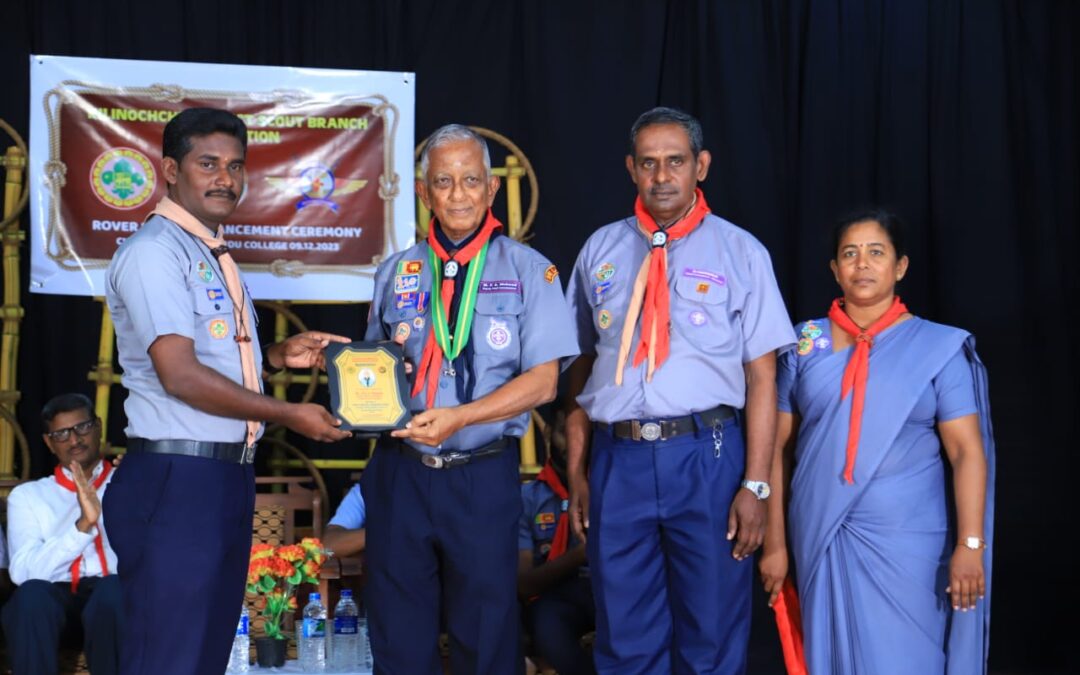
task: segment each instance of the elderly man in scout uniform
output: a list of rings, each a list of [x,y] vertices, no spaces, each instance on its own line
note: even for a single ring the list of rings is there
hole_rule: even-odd
[[[766,249],[749,233],[710,213],[697,183],[706,177],[711,157],[703,148],[700,124],[686,113],[659,107],[643,114],[633,126],[627,168],[638,192],[634,215],[602,227],[585,242],[566,290],[576,321],[581,357],[571,366],[570,393],[577,398],[567,420],[570,515],[576,534],[586,538],[597,611],[595,662],[600,673],[738,673],[744,669],[750,614],[751,555],[763,540],[776,406],[775,355],[795,342]],[[585,470],[591,425],[591,462]]]
[[[221,110],[193,108],[179,113],[164,129],[162,173],[169,190],[140,230],[124,242],[109,266],[106,285],[107,299],[116,329],[119,357],[129,395],[126,401],[128,455],[113,479],[103,504],[110,536],[120,561],[118,571],[124,595],[126,620],[121,651],[121,672],[129,675],[219,673],[225,668],[243,594],[249,553],[254,495],[252,460],[264,420],[275,421],[311,438],[328,442],[348,437],[324,408],[311,404],[292,404],[260,394],[263,359],[255,330],[255,309],[218,226],[234,212],[245,183],[246,128],[240,118]],[[307,367],[320,363],[326,343],[348,339],[311,331],[267,348],[266,361],[270,368]]]
[[[518,474],[518,441],[528,425],[528,410],[555,397],[560,359],[577,355],[570,320],[555,267],[538,253],[504,235],[490,208],[499,187],[484,140],[465,126],[449,125],[433,133],[423,151],[417,192],[434,214],[426,240],[386,260],[378,269],[366,339],[394,339],[403,343],[406,357],[414,364],[411,409],[417,411],[406,428],[382,439],[361,481],[367,506],[367,560],[370,577],[366,597],[374,658],[378,672],[406,675],[441,672],[437,647],[441,610],[447,621],[453,673],[503,675],[520,671],[515,590],[518,518],[522,510]]]

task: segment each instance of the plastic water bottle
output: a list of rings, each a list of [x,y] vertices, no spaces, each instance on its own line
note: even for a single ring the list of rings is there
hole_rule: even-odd
[[[230,673],[249,671],[250,646],[249,637],[249,616],[246,606],[242,605],[241,611],[227,668]]]
[[[326,622],[327,614],[326,609],[321,603],[321,597],[319,593],[310,593],[308,604],[304,607],[300,641],[298,645],[301,669],[305,672],[326,672]]]
[[[344,671],[355,670],[360,664],[358,624],[358,608],[352,597],[352,590],[344,589],[334,610],[333,621],[333,634],[331,654],[331,663],[335,669]]]
[[[374,673],[374,660],[369,637],[366,612],[361,611],[358,616],[359,656],[359,661],[361,668]]]

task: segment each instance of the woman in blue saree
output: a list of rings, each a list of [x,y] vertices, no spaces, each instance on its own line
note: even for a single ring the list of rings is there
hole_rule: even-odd
[[[908,267],[899,221],[892,214],[876,211],[855,215],[838,225],[831,268],[843,293],[826,317],[797,324],[800,345],[777,361],[779,421],[772,483],[774,487],[761,571],[771,605],[789,571],[789,549],[801,607],[806,670],[811,674],[985,674],[988,643],[993,492],[993,447],[985,373],[968,332],[911,316],[894,292]]]

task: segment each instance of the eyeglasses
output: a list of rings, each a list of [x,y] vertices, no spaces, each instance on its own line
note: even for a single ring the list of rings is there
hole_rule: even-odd
[[[68,440],[73,432],[80,437],[88,435],[97,425],[97,419],[92,419],[80,423],[73,426],[48,432],[45,434],[51,439],[58,442],[63,442]]]

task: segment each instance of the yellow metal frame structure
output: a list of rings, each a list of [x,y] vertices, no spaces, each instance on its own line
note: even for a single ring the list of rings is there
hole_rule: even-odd
[[[497,132],[479,127],[470,127],[480,134],[502,145],[507,151],[504,165],[492,167],[492,173],[504,180],[508,220],[508,235],[519,241],[527,241],[538,207],[539,191],[536,176],[528,159],[514,143]],[[271,425],[264,434],[272,453],[269,464],[276,472],[285,469],[304,469],[312,473],[321,490],[326,493],[320,471],[325,470],[363,470],[366,466],[367,460],[339,459],[308,459],[300,450],[284,441],[284,429],[277,425]],[[121,382],[114,365],[115,335],[107,305],[102,300],[102,319],[97,366],[88,374],[88,379],[96,383],[95,408],[103,424],[103,434],[107,431],[109,403],[112,386]],[[281,400],[286,400],[288,388],[293,385],[306,385],[301,402],[311,401],[319,385],[325,385],[326,377],[314,369],[309,373],[280,372],[269,377],[268,382],[272,395]],[[308,329],[293,310],[295,306],[317,304],[350,304],[335,303],[260,301],[256,305],[275,312],[274,341],[284,340],[293,332],[302,332]],[[546,443],[547,434],[537,434],[536,429],[544,430],[542,419],[534,411],[531,423],[521,443],[521,473],[534,476],[540,469],[537,460],[537,442]],[[417,198],[417,237],[425,237],[431,214]],[[522,180],[528,181],[530,201],[527,211],[522,208]],[[426,140],[415,149],[415,159],[418,160]]]
[[[0,162],[5,172],[3,216],[0,220],[0,238],[2,247],[3,293],[3,304],[0,310],[2,321],[2,336],[0,340],[0,416],[3,422],[0,426],[0,479],[14,478],[14,464],[16,447],[21,453],[20,479],[29,478],[30,463],[28,442],[15,416],[15,409],[21,395],[17,387],[17,360],[21,321],[25,312],[21,305],[20,270],[20,247],[25,238],[25,233],[20,227],[20,217],[28,202],[28,186],[24,180],[28,154],[26,146],[20,135],[1,118],[0,128],[14,140],[17,145],[8,148]]]

